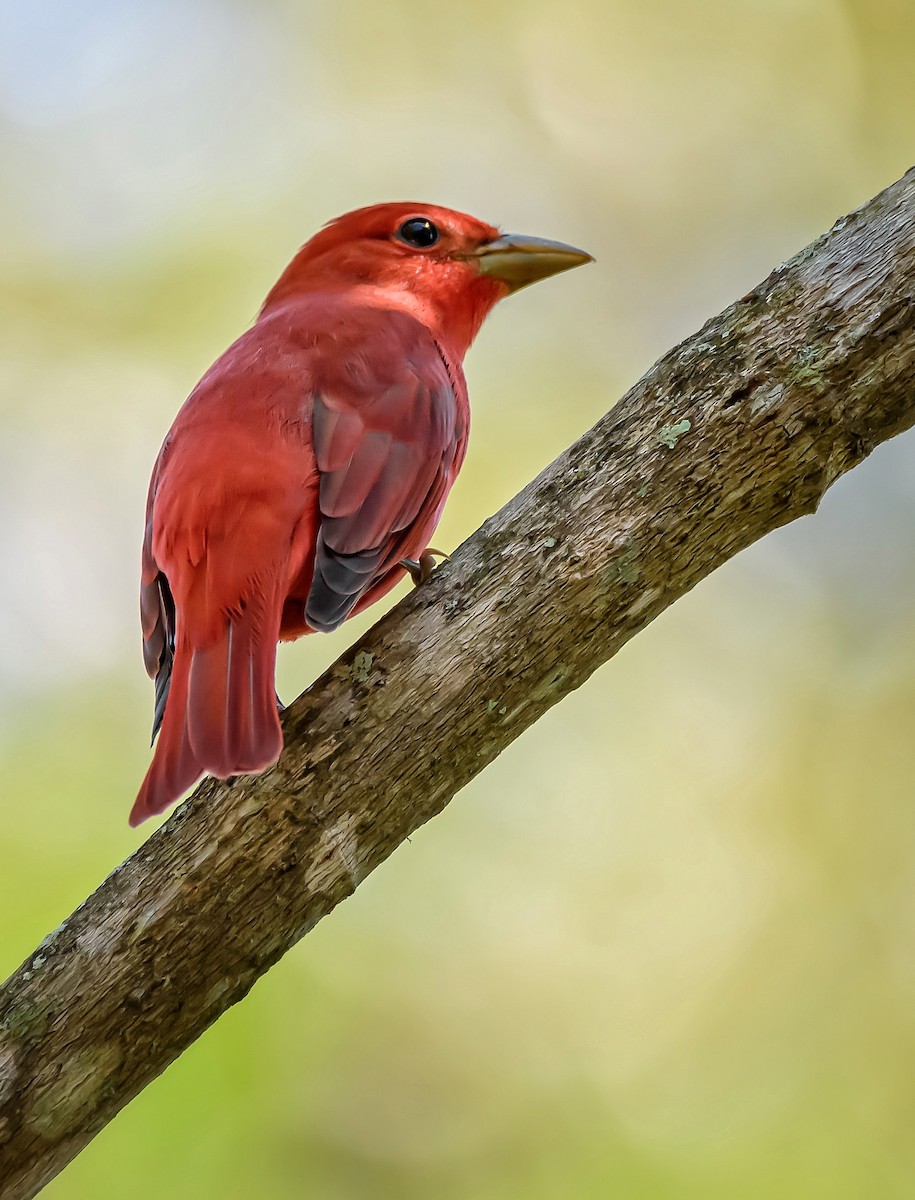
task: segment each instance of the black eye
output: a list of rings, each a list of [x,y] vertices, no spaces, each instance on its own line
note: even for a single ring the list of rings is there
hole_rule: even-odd
[[[424,249],[433,246],[438,242],[440,235],[438,229],[428,218],[420,217],[413,217],[404,222],[398,230],[398,235],[402,241],[411,246]]]

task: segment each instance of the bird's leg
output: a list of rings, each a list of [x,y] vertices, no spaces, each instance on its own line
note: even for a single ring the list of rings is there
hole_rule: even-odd
[[[429,582],[431,578],[436,565],[435,561],[437,557],[445,560],[449,559],[451,555],[429,546],[420,556],[418,560],[406,558],[400,561],[399,565],[409,573],[415,586],[419,587]]]

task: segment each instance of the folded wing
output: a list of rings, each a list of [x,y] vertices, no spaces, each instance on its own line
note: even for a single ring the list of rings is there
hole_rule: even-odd
[[[466,442],[466,422],[444,364],[436,358],[422,371],[413,366],[401,382],[390,385],[366,403],[322,393],[313,399],[314,450],[319,473],[319,521],[313,578],[304,613],[309,626],[327,632],[340,625],[366,593],[404,558],[420,553],[438,520],[446,497],[462,461]]]

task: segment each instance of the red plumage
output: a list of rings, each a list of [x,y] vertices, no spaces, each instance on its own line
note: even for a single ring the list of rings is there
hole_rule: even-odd
[[[559,244],[507,238],[475,218],[424,204],[386,204],[348,214],[327,226],[305,245],[275,285],[257,320],[208,371],[178,414],[156,461],[150,485],[142,559],[141,614],[146,669],[156,681],[155,754],[130,816],[133,825],[167,808],[204,773],[225,777],[264,770],[277,760],[283,745],[273,682],[277,641],[332,628],[388,591],[403,575],[401,560],[421,557],[466,453],[469,407],[461,360],[490,308],[513,288],[589,257]]]

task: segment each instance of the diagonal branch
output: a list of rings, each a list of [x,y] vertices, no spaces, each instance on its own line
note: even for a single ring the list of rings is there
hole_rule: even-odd
[[[828,486],[880,443],[915,423],[915,168],[662,359],[602,420],[468,540],[429,586],[405,599],[293,704],[285,716],[287,750],[271,773],[226,784],[209,781],[40,946],[0,992],[0,1200],[32,1197],[129,1101],[404,840],[520,734],[673,601],[743,548],[778,526],[815,510]]]

